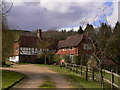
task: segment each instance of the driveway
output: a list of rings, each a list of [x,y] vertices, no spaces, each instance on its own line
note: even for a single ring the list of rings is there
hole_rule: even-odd
[[[46,80],[46,76],[50,78],[56,83],[56,87],[59,88],[72,88],[71,84],[64,78],[65,77],[56,72],[50,70],[48,67],[36,65],[34,64],[16,65],[18,64],[12,66],[14,67],[11,68],[2,68],[2,69],[15,71],[25,74],[27,78],[26,79],[22,81],[18,84],[15,86],[13,87],[18,88],[37,88]]]

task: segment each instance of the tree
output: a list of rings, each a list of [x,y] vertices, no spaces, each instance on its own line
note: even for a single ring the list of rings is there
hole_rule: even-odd
[[[95,40],[97,44],[97,45],[96,47],[94,43],[94,48],[96,49],[94,53],[92,54],[97,58],[100,68],[101,68],[103,64],[103,61],[105,61],[109,58],[108,57],[106,53],[107,43],[108,43],[111,36],[112,31],[110,26],[105,23],[102,23],[100,27],[99,28],[98,33],[97,31],[96,38],[98,39]]]
[[[79,56],[74,56],[73,61],[74,63],[79,65],[81,62],[81,57]]]
[[[44,64],[46,64],[47,60],[46,62],[48,56],[50,55],[49,48],[51,44],[51,41],[50,40],[42,39],[43,40],[39,40],[37,44],[37,47],[41,52],[37,55],[41,57],[41,56],[45,58],[44,60]]]
[[[10,32],[7,20],[7,15],[10,11],[12,7],[13,3],[11,2],[8,3],[4,1],[2,1],[2,11],[0,11],[2,15],[2,64],[4,65],[7,58],[9,58],[9,57],[12,53],[13,46],[12,48],[14,40],[14,34],[13,36],[12,32]]]
[[[69,36],[78,34],[74,31],[71,31],[67,32],[64,28],[63,32],[61,31],[54,30],[50,30],[43,32],[43,36],[46,38],[49,38],[57,40],[63,40],[67,38]],[[57,37],[57,38],[56,39],[56,37]]]
[[[118,35],[120,32],[120,22],[117,22],[115,26],[113,31],[113,35]]]
[[[87,24],[87,25],[84,31],[87,35],[88,33],[88,35],[91,39],[92,40],[96,40],[96,33],[94,28],[93,25]]]
[[[52,59],[53,59],[56,64],[60,64],[59,63],[61,59],[59,55],[55,54]]]
[[[115,27],[113,31],[113,33],[110,39],[109,38],[109,43],[108,41],[107,46],[106,53],[111,57],[113,61],[120,65],[120,30],[119,32],[120,28],[120,23],[118,22],[117,22]]]
[[[106,23],[102,23],[100,28],[99,29],[98,33],[97,34],[97,40],[99,45],[102,50],[105,50],[106,46],[106,45],[108,41],[111,36],[112,31],[110,25],[109,27]]]
[[[77,32],[79,34],[83,34],[83,30],[81,26],[80,26]]]
[[[12,32],[9,31],[11,30],[3,30],[2,33],[2,60],[4,65],[5,63],[5,61],[12,55],[13,51],[13,45],[15,38],[14,40],[14,36]]]
[[[7,17],[8,13],[10,13],[11,8],[12,10],[13,3],[11,2],[7,2],[4,0],[2,2],[2,10],[1,8],[0,12],[2,15],[2,26],[3,30],[5,29],[6,31],[9,27],[8,26]]]

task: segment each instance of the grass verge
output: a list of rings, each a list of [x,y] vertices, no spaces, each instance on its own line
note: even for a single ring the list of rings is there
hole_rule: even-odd
[[[2,70],[2,90],[4,88],[8,88],[9,87],[15,83],[17,82],[24,77],[24,75],[19,73],[10,71]]]
[[[44,81],[42,85],[40,85],[40,88],[55,88],[55,82],[52,81],[49,77],[45,76],[46,80]]]
[[[71,85],[75,88],[102,88],[99,83],[90,81],[86,81],[84,77],[81,77],[74,73],[67,70],[68,69],[62,68],[62,69],[59,67],[51,65],[40,65],[42,66],[46,66],[52,70],[57,72],[63,75],[63,77],[64,75],[66,79],[70,82],[71,82]]]

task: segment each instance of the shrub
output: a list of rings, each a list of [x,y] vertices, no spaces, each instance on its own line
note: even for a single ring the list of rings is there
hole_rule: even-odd
[[[63,55],[63,57],[61,58],[65,59],[65,61],[66,63],[70,63],[71,61],[70,60],[70,56],[68,55]]]
[[[74,63],[79,65],[81,60],[81,57],[79,56],[74,56],[73,62],[74,60],[73,64]]]
[[[44,64],[45,58],[43,57],[39,57],[41,58],[37,58],[36,63],[39,64]]]
[[[59,63],[61,58],[60,57],[60,56],[55,54],[53,57],[54,64],[55,63],[59,64],[57,63]]]

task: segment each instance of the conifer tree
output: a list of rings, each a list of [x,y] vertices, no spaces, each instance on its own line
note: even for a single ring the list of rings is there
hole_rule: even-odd
[[[81,26],[80,26],[77,32],[79,34],[83,34],[83,30]]]
[[[113,61],[120,65],[120,23],[118,22],[117,22],[112,34],[111,38],[110,38],[108,43],[107,44],[106,53],[111,57]]]

